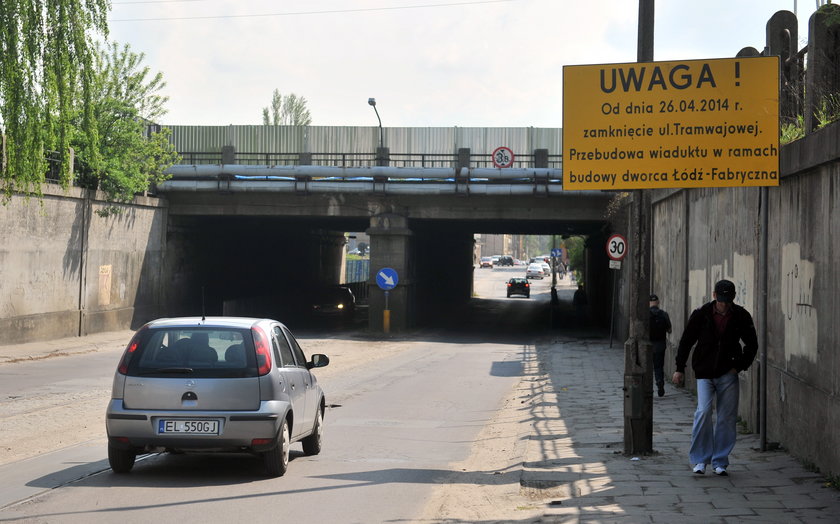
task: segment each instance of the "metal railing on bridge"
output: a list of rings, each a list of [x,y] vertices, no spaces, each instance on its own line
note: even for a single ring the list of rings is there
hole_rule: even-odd
[[[225,162],[223,152],[179,152],[181,165],[218,165],[226,163],[233,163],[241,165],[281,166],[300,165],[308,165],[342,167],[365,167],[381,165],[381,157],[376,152],[364,153],[271,153],[235,152],[235,162]],[[459,154],[419,153],[389,153],[387,159],[389,165],[395,167],[444,168],[451,167],[459,167]],[[520,154],[515,157],[511,168],[530,168],[541,167],[557,169],[562,168],[562,154],[546,154],[544,165],[540,165],[539,154]],[[487,154],[470,154],[469,155],[469,166],[493,168],[493,163]]]
[[[384,166],[349,167],[306,165],[269,166],[257,165],[223,164],[219,165],[175,165],[166,170],[172,177],[157,186],[157,192],[282,192],[302,194],[321,193],[425,194],[487,195],[548,195],[563,192],[560,169],[536,168],[469,168],[400,167]]]

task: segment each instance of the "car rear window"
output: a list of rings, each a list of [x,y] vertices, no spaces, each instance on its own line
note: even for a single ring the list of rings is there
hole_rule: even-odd
[[[137,349],[131,355],[127,372],[128,376],[187,376],[197,378],[223,378],[254,377],[258,376],[257,365],[252,336],[249,329],[221,328],[200,327],[202,328],[168,328],[148,329],[141,331]]]

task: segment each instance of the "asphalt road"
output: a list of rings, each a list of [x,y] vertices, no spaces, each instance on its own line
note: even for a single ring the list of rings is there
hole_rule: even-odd
[[[493,414],[502,397],[519,381],[521,368],[519,346],[504,344],[459,344],[436,340],[413,340],[400,343],[411,346],[395,356],[373,362],[349,375],[337,375],[322,383],[331,400],[327,414],[324,450],[319,456],[305,457],[296,444],[288,473],[280,479],[265,478],[259,458],[239,455],[153,455],[139,462],[129,475],[116,475],[106,468],[104,445],[75,447],[2,467],[4,478],[22,478],[32,470],[44,473],[25,482],[28,488],[45,491],[28,502],[0,509],[0,519],[24,519],[35,522],[169,522],[194,520],[272,522],[280,515],[289,522],[378,522],[403,519],[410,520],[421,512],[431,487],[453,474],[446,465],[466,457],[474,437]],[[57,473],[79,475],[81,464],[100,472],[51,490]],[[59,471],[48,471],[51,463]]]

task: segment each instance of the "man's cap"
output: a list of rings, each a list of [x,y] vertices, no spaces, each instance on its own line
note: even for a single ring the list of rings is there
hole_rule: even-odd
[[[655,294],[651,294],[649,300],[652,301],[659,301],[659,297]]]
[[[736,295],[736,292],[734,283],[728,280],[720,280],[715,285],[714,291],[716,296],[716,300],[720,302],[732,303]]]

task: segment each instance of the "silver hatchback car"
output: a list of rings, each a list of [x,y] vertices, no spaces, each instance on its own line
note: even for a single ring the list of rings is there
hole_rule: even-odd
[[[138,453],[161,451],[186,452],[247,452],[261,455],[268,476],[281,477],[288,468],[290,444],[301,441],[305,455],[316,455],[321,450],[325,404],[324,393],[310,369],[329,365],[328,356],[316,353],[308,361],[288,327],[275,320],[231,317],[191,317],[154,320],[138,330],[126,349],[116,371],[106,418],[109,463],[115,473],[130,472]]]

